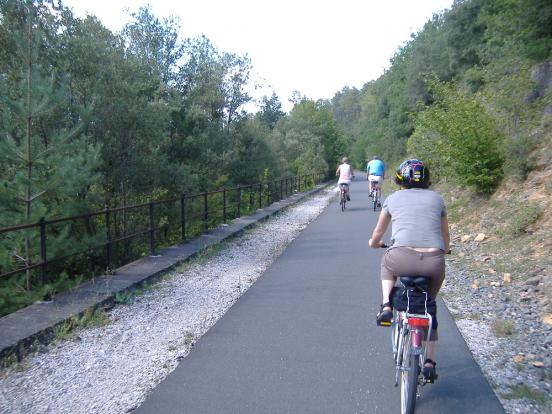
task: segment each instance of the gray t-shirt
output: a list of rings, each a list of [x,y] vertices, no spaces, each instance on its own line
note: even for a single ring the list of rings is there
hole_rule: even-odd
[[[439,248],[444,250],[444,241],[442,236],[441,225],[442,217],[447,215],[445,204],[441,196],[432,190],[424,189],[402,189],[392,194],[385,199],[382,209],[392,216],[392,247],[404,246],[411,247],[418,247]]]

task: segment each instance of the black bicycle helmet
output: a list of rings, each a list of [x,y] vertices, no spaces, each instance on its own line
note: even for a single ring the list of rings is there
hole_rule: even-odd
[[[407,188],[427,188],[430,183],[430,179],[429,168],[425,165],[423,161],[416,159],[408,159],[400,165],[396,172],[395,180],[397,184]]]

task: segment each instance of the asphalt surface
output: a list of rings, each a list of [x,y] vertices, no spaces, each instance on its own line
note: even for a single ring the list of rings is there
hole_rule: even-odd
[[[352,199],[345,212],[341,212],[336,198],[323,213],[294,240],[272,266],[196,344],[194,349],[150,395],[135,413],[400,413],[399,388],[394,387],[394,366],[391,353],[390,328],[375,327],[375,316],[380,304],[379,260],[384,250],[369,249],[366,245],[378,216],[368,206],[367,181],[354,181],[352,187]],[[422,387],[422,395],[417,404],[417,413],[504,413],[502,407],[471,355],[443,303],[439,301],[439,322],[440,338],[437,355],[439,379],[435,384]]]

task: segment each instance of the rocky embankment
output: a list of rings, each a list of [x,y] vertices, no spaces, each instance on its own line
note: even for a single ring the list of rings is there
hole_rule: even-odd
[[[442,291],[442,295],[463,336],[508,413],[552,413],[552,315],[547,313],[548,303],[544,287],[548,280],[547,269],[538,269],[522,277],[513,272],[499,272],[494,269],[499,254],[484,254],[481,246],[487,242],[486,234],[462,234],[453,228],[453,255],[448,261],[447,276]]]

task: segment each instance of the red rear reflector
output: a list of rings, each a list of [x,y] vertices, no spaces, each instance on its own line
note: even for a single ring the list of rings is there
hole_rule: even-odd
[[[429,327],[429,319],[423,318],[413,318],[409,317],[408,319],[408,323],[410,326],[421,327]]]

